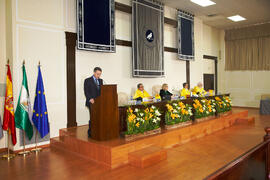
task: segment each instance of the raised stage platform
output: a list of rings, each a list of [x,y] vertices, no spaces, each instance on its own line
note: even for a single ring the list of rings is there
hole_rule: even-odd
[[[123,138],[120,138],[108,141],[99,142],[87,137],[87,131],[88,127],[87,125],[71,128],[61,129],[59,138],[52,138],[50,147],[72,152],[112,168],[118,167],[129,163],[132,164],[138,164],[130,161],[137,157],[142,161],[147,161],[158,162],[153,159],[158,158],[162,159],[166,158],[166,154],[163,152],[168,148],[181,144],[186,143],[190,141],[229,127],[238,123],[249,123],[255,120],[248,117],[248,111],[239,111],[233,110],[231,115],[218,117],[214,119],[198,123],[195,123],[190,126],[169,130],[164,130],[159,134],[154,135],[132,141],[127,141]],[[160,154],[160,156],[156,156],[150,157],[148,152],[148,157],[139,157],[139,155],[144,156],[145,151],[149,152],[153,151],[153,154]],[[145,164],[149,165],[152,162],[141,162],[141,168]]]

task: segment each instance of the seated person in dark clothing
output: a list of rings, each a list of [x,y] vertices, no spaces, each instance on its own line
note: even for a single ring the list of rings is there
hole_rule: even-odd
[[[171,100],[171,96],[174,95],[168,91],[168,84],[163,84],[162,87],[161,91],[160,89],[160,94],[161,100]]]

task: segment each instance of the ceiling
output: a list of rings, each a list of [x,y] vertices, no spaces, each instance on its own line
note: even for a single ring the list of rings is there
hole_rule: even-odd
[[[212,0],[217,4],[206,7],[202,7],[198,5],[193,3],[189,0],[161,0],[165,5],[186,11],[192,13],[197,17],[203,20],[204,23],[211,26],[221,29],[228,29],[255,24],[261,23],[270,22],[270,0]],[[226,18],[232,16],[238,14],[246,18],[246,20],[239,22],[234,22]]]

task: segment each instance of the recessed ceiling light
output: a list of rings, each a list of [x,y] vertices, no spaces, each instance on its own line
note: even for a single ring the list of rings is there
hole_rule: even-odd
[[[216,3],[210,0],[190,0],[190,1],[203,7],[204,7],[216,4]]]
[[[247,19],[239,15],[235,15],[235,16],[226,17],[229,19],[235,22],[246,20]]]

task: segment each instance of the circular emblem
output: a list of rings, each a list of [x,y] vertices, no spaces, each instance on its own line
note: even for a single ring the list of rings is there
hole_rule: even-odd
[[[147,41],[151,43],[152,41],[153,43],[154,38],[154,34],[152,30],[147,30],[145,34],[145,37]]]

